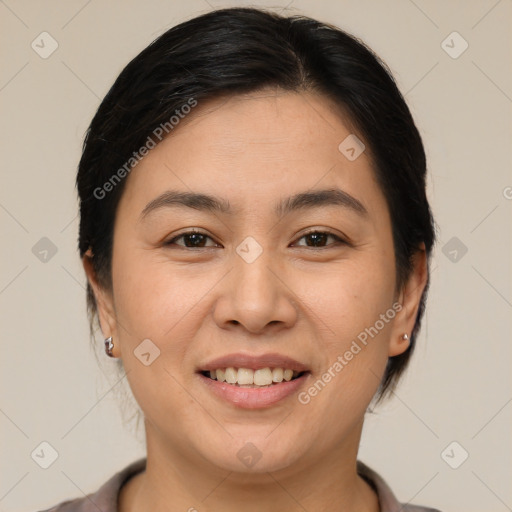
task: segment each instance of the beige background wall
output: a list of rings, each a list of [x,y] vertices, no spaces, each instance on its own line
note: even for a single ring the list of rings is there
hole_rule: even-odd
[[[512,2],[508,0],[454,0],[330,1],[276,0],[272,3],[254,2],[331,22],[362,38],[388,63],[407,99],[424,138],[430,167],[429,196],[441,233],[435,255],[427,316],[414,360],[394,399],[367,419],[359,458],[383,474],[401,501],[426,504],[447,511],[512,511],[511,462],[512,385],[510,380],[512,291],[511,280],[511,208]],[[145,453],[142,432],[134,435],[135,424],[124,425],[118,394],[127,383],[113,379],[113,362],[104,356],[101,337],[97,342],[99,366],[90,348],[85,308],[84,277],[77,254],[77,205],[74,182],[83,134],[97,106],[124,65],[160,33],[179,22],[214,8],[236,4],[217,0],[158,1],[56,1],[0,0],[0,76],[1,160],[0,219],[2,230],[2,264],[0,274],[0,302],[2,321],[0,424],[2,435],[0,466],[0,511],[35,511],[96,490],[109,476]],[[58,451],[58,459],[47,469],[40,468],[30,455],[45,440]],[[55,52],[44,59],[30,45],[44,30],[59,44]],[[448,38],[450,57],[441,44],[455,30],[470,46],[455,59],[464,40]],[[42,237],[49,238],[57,253],[41,253]],[[462,460],[463,449],[470,457],[456,469],[451,468]],[[43,36],[46,50],[52,49],[49,36]],[[447,448],[454,440],[458,443],[453,452]],[[459,244],[456,262],[452,246]]]

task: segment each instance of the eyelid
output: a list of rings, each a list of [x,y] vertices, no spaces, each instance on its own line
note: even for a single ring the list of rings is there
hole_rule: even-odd
[[[341,244],[350,246],[351,244],[347,237],[339,235],[326,228],[310,228],[295,239],[297,242],[306,236],[314,233],[323,234],[335,238],[337,243],[328,245],[324,247],[318,247],[298,246],[319,250],[326,249],[334,245]],[[173,236],[173,237],[163,243],[164,246],[171,245],[178,239],[184,236],[194,234],[200,234],[211,240],[215,243],[218,244],[211,235],[205,232],[194,228],[187,229],[188,230]],[[178,245],[184,249],[196,250],[199,249],[209,249],[213,248],[212,246],[195,248]]]
[[[195,228],[189,228],[189,229],[180,233],[174,235],[170,238],[166,240],[162,243],[163,246],[172,245],[175,240],[188,235],[197,234],[202,235],[208,238],[217,244],[218,244],[213,237],[206,232],[199,230]],[[187,247],[178,245],[180,247],[187,249],[192,249]],[[212,246],[208,246],[210,247],[200,248],[201,249],[205,249],[212,248]]]
[[[296,238],[297,241],[308,235],[314,233],[323,234],[335,238],[338,244],[351,245],[351,244],[347,236],[342,235],[338,235],[329,229],[316,227],[318,228],[311,228],[306,231]],[[326,249],[337,244],[330,244],[325,247],[308,247],[311,249],[320,249],[318,250]],[[306,247],[305,245],[300,247]]]

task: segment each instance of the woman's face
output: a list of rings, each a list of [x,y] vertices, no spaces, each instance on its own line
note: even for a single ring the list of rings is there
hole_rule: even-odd
[[[132,391],[145,416],[149,451],[182,458],[192,463],[240,472],[295,471],[315,462],[356,453],[365,410],[378,387],[389,356],[404,352],[409,342],[400,340],[401,333],[411,333],[423,282],[411,281],[410,292],[395,294],[395,260],[390,219],[384,197],[375,179],[366,150],[354,159],[360,149],[348,137],[352,133],[336,109],[325,98],[310,94],[264,92],[202,103],[134,168],[127,180],[115,221],[112,267],[113,295],[94,289],[101,299],[100,318],[104,334],[114,336],[114,354],[122,359]],[[258,390],[213,381],[200,373],[213,359],[232,354],[258,356],[270,353],[289,357],[302,364],[308,372],[293,384],[277,384]],[[208,195],[231,209],[213,208],[211,201],[195,200],[188,205],[171,198],[170,192]],[[268,360],[257,365],[233,363],[233,367],[294,367]],[[295,196],[321,191],[338,191],[334,194],[295,200]],[[293,392],[280,398],[277,394],[288,387]]]

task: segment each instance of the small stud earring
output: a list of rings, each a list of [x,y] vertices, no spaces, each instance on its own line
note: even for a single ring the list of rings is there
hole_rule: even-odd
[[[113,354],[112,350],[114,346],[114,345],[112,342],[112,337],[108,337],[110,338],[105,339],[104,344],[105,342],[105,348],[106,354],[110,357],[115,357]]]
[[[401,336],[401,340],[404,340],[405,341],[409,339],[409,337],[407,333],[405,333]]]

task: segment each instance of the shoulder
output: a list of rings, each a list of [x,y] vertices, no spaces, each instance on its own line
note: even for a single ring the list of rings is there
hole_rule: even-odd
[[[118,512],[118,501],[119,491],[126,481],[136,474],[145,470],[146,464],[146,458],[142,458],[131,463],[112,476],[95,492],[82,497],[63,501],[48,509],[37,511],[40,512],[98,512],[99,509],[103,512]]]
[[[381,512],[394,512],[398,510],[402,512],[441,512],[440,510],[423,506],[400,503],[387,483],[378,473],[360,461],[357,461],[357,471],[360,476],[365,479],[374,490],[378,496]]]

